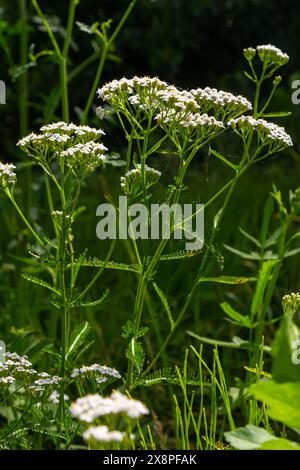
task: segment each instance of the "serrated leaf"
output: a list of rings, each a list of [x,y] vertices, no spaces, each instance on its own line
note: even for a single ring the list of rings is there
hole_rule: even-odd
[[[171,327],[171,331],[173,330],[174,326],[174,322],[171,311],[169,306],[168,301],[164,293],[161,288],[159,288],[157,284],[154,282],[153,281],[153,286],[159,298],[160,299],[166,313],[170,322]]]
[[[286,112],[282,111],[284,112],[279,112],[265,113],[261,115],[261,117],[266,118],[270,118],[285,117],[289,116],[293,113],[291,112]]]
[[[299,346],[300,330],[289,316],[282,319],[282,320],[274,341],[272,347],[273,362],[272,367],[272,374],[274,379],[278,382],[285,382],[300,381],[299,352]]]
[[[264,261],[260,270],[254,295],[251,305],[251,314],[253,315],[258,312],[260,306],[262,302],[265,291],[274,267],[278,261],[267,260],[269,261]]]
[[[201,253],[202,250],[183,250],[175,252],[174,252],[167,254],[161,255],[159,259],[161,261],[168,261],[173,260],[190,258],[196,256]]]
[[[219,276],[215,277],[200,277],[198,281],[199,282],[214,282],[224,284],[232,284],[230,285],[238,284],[238,285],[246,283],[250,281],[254,280],[254,278],[249,278],[233,276]]]
[[[22,277],[28,281],[41,286],[51,291],[57,295],[59,298],[61,295],[61,294],[59,290],[52,286],[47,282],[37,277],[30,275],[26,274],[22,274]]]
[[[105,265],[106,269],[119,270],[124,271],[128,271],[140,273],[141,272],[141,268],[136,264],[130,264],[120,263],[112,261],[105,263],[105,261],[97,258],[90,258],[88,259],[83,259],[81,265],[81,266],[88,267],[102,267]]]
[[[267,406],[267,411],[271,418],[284,424],[292,428],[300,429],[300,410],[299,406],[300,400],[300,382],[292,382],[278,383],[272,380],[266,382],[262,381],[250,387],[250,392],[254,395],[256,399],[264,402]]]

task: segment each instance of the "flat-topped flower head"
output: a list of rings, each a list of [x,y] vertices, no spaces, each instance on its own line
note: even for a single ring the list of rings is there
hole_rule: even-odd
[[[21,148],[27,155],[37,160],[47,158],[48,154],[52,155],[56,152],[66,149],[70,145],[72,140],[69,135],[64,134],[46,132],[42,134],[38,134],[32,133],[18,141],[17,146]]]
[[[58,157],[63,159],[66,164],[78,177],[90,175],[92,173],[105,161],[105,153],[108,149],[101,143],[95,143],[93,140],[84,144],[80,143],[63,151],[58,154]]]
[[[98,139],[106,133],[101,129],[92,128],[88,126],[84,125],[76,125],[72,123],[68,124],[62,121],[56,122],[46,125],[42,126],[40,130],[41,132],[46,134],[53,133],[62,135],[66,135],[72,138],[73,142],[75,141],[79,143],[84,143],[90,141]]]
[[[109,431],[108,427],[104,425],[100,425],[98,426],[94,426],[89,428],[85,431],[83,435],[83,439],[91,444],[96,443],[118,442],[122,442],[125,436],[125,432],[115,431]]]
[[[191,94],[194,96],[198,104],[201,113],[212,114],[217,118],[222,120],[222,121],[236,117],[252,109],[251,103],[244,97],[240,95],[234,95],[234,94],[213,88],[207,87],[203,89],[199,88],[191,90]]]
[[[278,151],[293,145],[290,135],[286,132],[284,128],[279,126],[274,123],[269,122],[263,119],[256,119],[251,116],[240,116],[239,118],[233,119],[228,122],[229,127],[230,126],[239,133],[246,134],[250,132],[254,129],[257,133],[259,145],[265,145],[270,147],[270,151]]]
[[[63,379],[61,377],[57,376],[51,376],[50,374],[46,373],[39,373],[37,379],[29,386],[29,390],[30,390],[34,393],[41,393],[51,391],[53,388],[53,386],[58,386]]]
[[[300,307],[300,293],[292,293],[286,295],[282,297],[282,302],[284,313],[287,316],[293,317],[296,314]]]
[[[289,60],[289,56],[281,50],[273,45],[269,44],[265,45],[261,45],[257,46],[257,52],[259,57],[263,63],[267,66],[271,65],[280,66],[285,65]]]
[[[16,174],[14,170],[16,169],[15,165],[11,164],[4,164],[0,162],[0,188],[5,189],[10,188],[14,186],[17,180],[17,178]]]
[[[247,49],[246,47],[243,51],[245,57],[248,61],[252,61],[255,56],[257,51],[256,50],[255,48],[249,47]]]
[[[123,78],[119,80],[114,80],[106,84],[98,90],[98,95],[103,101],[107,101],[113,106],[119,109],[127,107],[129,103],[133,105],[145,105],[152,106],[153,102],[157,99],[157,95],[158,91],[165,90],[168,86],[166,82],[164,82],[157,78],[143,77],[136,77],[136,76],[131,79]]]
[[[72,123],[68,124],[61,121],[42,126],[39,134],[32,133],[25,137],[19,140],[17,144],[26,154],[39,162],[44,162],[50,157],[58,155],[66,150],[79,144],[83,145],[92,143],[97,140],[105,134],[102,129],[97,129],[82,125],[83,126],[78,126]]]
[[[135,196],[139,194],[143,191],[143,168],[141,164],[137,164],[135,168],[126,172],[124,176],[120,178],[121,188],[125,195],[130,196]],[[146,165],[144,165],[144,177],[145,185],[147,189],[154,185],[159,179],[162,173],[157,170]]]
[[[79,368],[74,369],[71,374],[71,378],[87,378],[94,379],[97,383],[101,383],[106,382],[109,378],[120,379],[121,377],[120,373],[116,369],[105,366],[105,365],[94,364],[90,366],[83,366]]]
[[[13,383],[15,382],[15,378],[11,376],[7,376],[5,377],[0,377],[0,387],[5,385],[8,386]]]
[[[164,116],[172,115],[176,112],[183,116],[190,112],[196,112],[198,108],[197,104],[193,96],[189,92],[179,90],[175,87],[157,78],[143,77],[135,77],[131,79],[122,78],[121,80],[114,80],[98,90],[98,94],[101,99],[110,103],[116,111],[129,115],[134,114],[140,117],[145,115],[153,117],[160,112]]]
[[[149,413],[149,411],[143,403],[137,400],[132,399],[117,391],[112,393],[110,397],[103,397],[98,394],[88,395],[77,399],[71,406],[71,413],[73,417],[77,418],[86,423],[91,423],[98,418],[109,415],[122,414],[126,415],[131,419],[137,419]]]

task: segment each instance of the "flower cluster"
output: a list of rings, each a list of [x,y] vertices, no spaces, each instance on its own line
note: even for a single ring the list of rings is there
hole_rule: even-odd
[[[266,45],[260,45],[255,48],[249,47],[244,50],[244,56],[248,61],[252,61],[254,57],[258,54],[258,56],[262,62],[266,67],[273,65],[277,67],[284,65],[289,61],[289,56],[278,48],[273,45],[270,44]]]
[[[36,370],[32,368],[32,363],[29,361],[27,356],[21,356],[16,353],[5,352],[4,355],[5,361],[2,363],[0,363],[0,383],[5,384],[9,384],[14,382],[17,380],[22,380],[26,382],[32,381],[32,376],[36,376],[37,372]]]
[[[135,196],[142,192],[143,188],[143,169],[141,164],[137,164],[135,168],[126,172],[124,176],[120,178],[121,186],[123,193],[129,197]],[[144,177],[145,185],[147,189],[156,183],[159,179],[162,173],[144,164]]]
[[[104,135],[103,129],[97,129],[86,126],[78,126],[72,123],[68,124],[64,122],[56,122],[41,127],[40,134],[32,133],[20,140],[17,144],[28,155],[40,163],[44,165],[50,157],[56,156],[63,159],[76,175],[81,176],[90,174],[104,161],[104,152],[108,149],[101,143],[94,142]]]
[[[167,132],[171,129],[180,132],[198,132],[198,137],[202,136],[204,140],[207,133],[215,132],[224,127],[223,121],[236,117],[252,108],[251,103],[245,98],[241,96],[236,96],[230,93],[209,88],[188,90],[181,90],[156,78],[142,77],[135,77],[131,79],[114,80],[98,90],[99,97],[110,103],[117,112],[125,115],[137,132],[141,131],[144,117],[153,119]]]
[[[270,44],[266,45],[260,45],[256,48],[258,55],[261,60],[266,66],[271,65],[281,66],[286,64],[289,60],[289,56],[278,48]]]
[[[201,111],[201,113],[213,113],[218,118],[224,120],[230,119],[238,116],[252,109],[252,105],[247,99],[240,95],[235,96],[231,93],[207,87],[203,89],[200,88],[192,89],[190,93],[194,96]]]
[[[300,307],[300,293],[290,293],[292,294],[285,295],[282,299],[282,303],[285,315],[287,316],[291,316],[291,317],[295,315]]]
[[[96,140],[105,134],[103,130],[101,129],[92,128],[88,126],[84,125],[79,126],[72,123],[68,124],[62,121],[46,125],[41,127],[40,131],[46,134],[59,134],[64,136],[68,136],[79,142],[84,143],[91,141]]]
[[[45,158],[49,155],[51,156],[57,152],[68,147],[72,139],[69,135],[65,134],[55,133],[50,133],[38,134],[32,133],[27,136],[23,138],[18,141],[17,146],[21,148],[28,155],[33,158],[37,160]]]
[[[251,116],[242,116],[235,119],[230,120],[227,124],[239,133],[246,134],[252,131],[252,130],[256,130],[260,143],[263,144],[269,145],[273,151],[294,145],[291,138],[286,132],[284,128],[277,125],[269,122],[263,119],[256,119]]]
[[[58,376],[52,376],[45,372],[41,372],[43,373],[39,373],[36,375],[40,378],[34,381],[32,385],[30,385],[29,389],[36,393],[48,391],[49,387],[55,386],[59,384],[61,382],[62,378]]]
[[[125,433],[120,431],[109,431],[108,427],[104,425],[101,425],[97,426],[89,427],[83,434],[83,436],[84,440],[92,444],[93,444],[94,441],[96,443],[101,442],[122,442],[125,436]]]
[[[75,368],[71,374],[71,378],[90,378],[95,379],[97,383],[102,383],[106,382],[110,378],[119,379],[122,377],[116,369],[101,365],[97,364],[94,364],[90,366],[83,366],[80,368]]]
[[[88,175],[94,172],[96,168],[102,164],[105,159],[104,153],[108,149],[101,143],[96,143],[91,141],[84,144],[80,143],[61,152],[59,156],[64,159],[67,166],[78,176],[83,175]]]
[[[78,398],[71,406],[71,412],[72,416],[77,418],[81,421],[87,423],[91,423],[97,419],[97,418],[109,415],[122,414],[126,415],[131,419],[137,419],[144,415],[150,413],[143,403],[137,400],[131,399],[119,392],[115,391],[111,395],[110,397],[103,397],[98,394],[84,396],[86,397]]]
[[[0,162],[0,188],[6,189],[7,188],[14,186],[17,180],[17,177],[15,171],[14,171],[16,167],[12,164],[4,164]]]

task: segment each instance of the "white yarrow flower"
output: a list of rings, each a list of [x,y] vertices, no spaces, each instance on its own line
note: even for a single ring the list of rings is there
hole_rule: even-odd
[[[116,431],[109,431],[108,427],[104,425],[99,426],[91,427],[84,432],[83,437],[85,441],[89,441],[93,440],[97,442],[122,442],[124,438],[125,434],[124,432]]]

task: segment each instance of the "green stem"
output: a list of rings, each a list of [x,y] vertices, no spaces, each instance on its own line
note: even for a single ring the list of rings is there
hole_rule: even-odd
[[[11,192],[7,191],[6,193],[8,196],[14,207],[22,220],[39,245],[47,252],[47,248],[45,244],[30,224],[20,208],[15,199],[13,194]]]
[[[99,63],[94,80],[88,99],[82,116],[81,121],[84,124],[87,120],[88,114],[93,103],[97,88],[99,84],[106,61],[109,48],[109,43],[105,43],[103,46]]]
[[[81,119],[82,124],[86,123],[88,116],[90,110],[94,99],[97,88],[99,85],[107,58],[109,51],[123,27],[126,21],[130,15],[134,7],[138,0],[132,0],[115,29],[113,33],[110,38],[105,40],[101,53],[100,59],[93,84]]]

